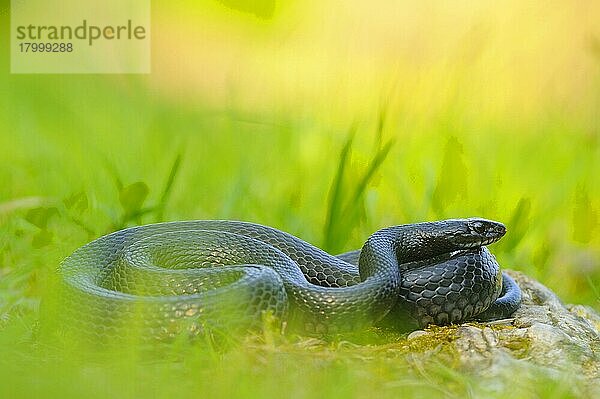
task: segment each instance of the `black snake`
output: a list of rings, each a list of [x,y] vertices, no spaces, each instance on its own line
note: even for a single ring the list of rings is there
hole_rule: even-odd
[[[402,225],[381,229],[369,237],[361,250],[334,256],[292,235],[267,226],[239,221],[190,221],[162,223],[129,228],[101,237],[78,249],[61,264],[59,271],[64,288],[65,314],[82,329],[95,334],[122,333],[136,326],[147,337],[169,337],[183,332],[198,333],[207,328],[252,328],[263,323],[267,314],[286,322],[289,328],[307,333],[326,333],[354,330],[388,320],[397,325],[422,327],[427,325],[456,323],[478,317],[507,317],[520,305],[520,290],[511,278],[501,273],[494,257],[485,246],[499,240],[506,232],[504,225],[489,220],[472,218]]]

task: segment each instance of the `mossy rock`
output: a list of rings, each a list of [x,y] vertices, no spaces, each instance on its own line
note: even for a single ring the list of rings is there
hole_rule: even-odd
[[[539,375],[550,379],[556,374],[568,373],[590,387],[594,392],[600,393],[600,315],[590,307],[578,305],[564,305],[551,290],[533,279],[521,273],[508,271],[510,275],[516,280],[523,292],[523,304],[509,319],[486,323],[473,323],[444,327],[433,327],[411,333],[406,340],[407,350],[426,356],[443,356],[445,361],[453,364],[459,369],[480,375],[493,381],[507,381],[510,376],[518,377],[519,373]]]

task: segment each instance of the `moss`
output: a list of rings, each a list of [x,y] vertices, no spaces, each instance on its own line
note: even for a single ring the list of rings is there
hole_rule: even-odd
[[[403,350],[407,353],[434,355],[445,355],[445,357],[456,358],[458,354],[452,343],[456,338],[457,326],[445,326],[441,327],[437,326],[429,326],[424,330],[424,334],[409,339],[405,339],[402,343]]]

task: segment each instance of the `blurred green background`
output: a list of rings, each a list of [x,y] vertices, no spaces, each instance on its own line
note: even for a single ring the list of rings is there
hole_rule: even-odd
[[[283,229],[335,253],[359,248],[371,232],[388,225],[457,217],[480,216],[507,223],[509,234],[492,249],[503,267],[519,270],[542,281],[568,303],[583,303],[600,310],[600,3],[560,1],[449,2],[327,1],[317,2],[223,1],[152,3],[152,73],[148,75],[9,75],[8,45],[3,45],[0,106],[0,345],[29,341],[46,284],[61,260],[79,246],[100,235],[128,225],[166,220],[223,218],[249,220]],[[224,395],[293,392],[292,397],[312,397],[311,386],[297,383],[303,372],[320,378],[313,387],[337,383],[345,387],[329,396],[366,393],[377,380],[393,395],[397,387],[385,363],[368,366],[364,375],[357,371],[362,354],[324,356],[327,372],[292,355],[266,367],[251,349],[242,359],[209,359],[218,371],[201,370],[215,383],[195,387],[196,393],[214,389]],[[123,391],[98,389],[98,379],[114,384],[128,383],[104,369],[67,368],[65,374],[41,373],[38,357],[21,348],[0,365],[0,381],[18,371],[22,388],[5,391],[5,395],[109,395],[142,397],[133,385]],[[430,378],[454,381],[446,394],[472,393],[474,381],[442,373]],[[240,365],[232,372],[247,385],[238,392],[228,392],[226,360]],[[196,361],[149,371],[163,376],[197,367]],[[1,6],[2,43],[8,43],[8,5]],[[33,362],[43,377],[34,385],[26,383]],[[293,366],[284,384],[277,383],[278,371],[294,363],[307,367]],[[179,391],[157,389],[144,396],[167,396]],[[372,381],[371,385],[351,382],[357,375]],[[244,371],[255,367],[263,384]]]

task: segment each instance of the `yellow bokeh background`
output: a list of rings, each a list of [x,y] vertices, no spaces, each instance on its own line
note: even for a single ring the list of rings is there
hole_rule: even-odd
[[[153,83],[169,96],[200,96],[216,106],[235,104],[251,110],[272,110],[303,112],[341,123],[370,116],[370,106],[386,96],[399,97],[399,111],[424,123],[458,102],[468,116],[533,122],[541,114],[560,110],[589,127],[596,113],[599,46],[598,39],[600,4],[595,2],[533,1],[474,2],[470,1],[441,2],[331,1],[314,2],[276,2],[273,15],[267,19],[215,2],[190,10],[190,4],[155,7],[153,14]]]

